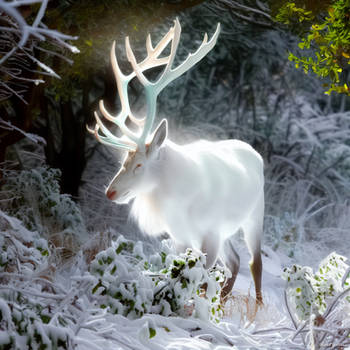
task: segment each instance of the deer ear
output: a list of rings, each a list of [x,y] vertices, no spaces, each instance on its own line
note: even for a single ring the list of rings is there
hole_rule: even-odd
[[[155,153],[159,149],[166,139],[167,138],[168,128],[167,120],[163,119],[158,126],[155,131],[153,135],[152,141],[150,143],[148,147],[147,153],[149,156]]]

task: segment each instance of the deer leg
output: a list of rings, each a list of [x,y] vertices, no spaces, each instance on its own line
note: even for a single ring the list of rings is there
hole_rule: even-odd
[[[231,277],[227,278],[221,291],[221,300],[224,302],[232,290],[235,281],[239,270],[240,264],[240,258],[238,254],[234,248],[232,243],[230,239],[227,239],[225,242],[223,258],[223,260],[226,266],[230,271],[231,273]]]
[[[254,256],[253,257],[249,264],[250,264],[250,270],[254,280],[256,296],[256,301],[257,305],[263,305],[262,293],[261,292],[261,283],[262,269],[262,265],[261,254],[258,254]]]
[[[263,230],[263,217],[264,209],[263,194],[256,206],[248,219],[244,223],[242,226],[246,243],[251,255],[251,260],[249,264],[251,273],[255,284],[256,300],[257,305],[262,305],[263,303],[261,290],[262,270],[261,247],[261,238]]]
[[[204,237],[203,242],[201,246],[201,250],[205,255],[206,253],[206,269],[208,269],[212,267],[215,263],[217,261],[219,249],[220,247],[220,241],[219,237],[218,237],[211,233],[212,234],[208,234]]]
[[[205,268],[208,269],[210,268],[216,263],[218,256],[220,245],[220,240],[215,235],[211,234],[207,234],[204,238],[202,243],[201,248],[202,253],[206,254],[206,263]],[[200,287],[206,291],[207,289],[207,283],[205,283]]]
[[[191,248],[191,244],[189,243],[180,242],[176,241],[175,243],[175,247],[177,254],[184,253],[185,253],[187,248]]]

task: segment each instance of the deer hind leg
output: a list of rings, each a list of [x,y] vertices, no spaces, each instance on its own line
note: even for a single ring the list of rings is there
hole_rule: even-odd
[[[238,254],[234,248],[232,243],[230,239],[225,240],[224,248],[223,261],[226,266],[230,271],[231,273],[231,277],[227,278],[221,291],[221,298],[222,302],[225,302],[232,289],[238,273],[240,265],[240,258]]]
[[[262,305],[263,303],[261,290],[262,270],[261,247],[261,240],[263,229],[264,202],[262,196],[248,219],[244,223],[242,226],[244,232],[244,236],[246,243],[251,255],[251,260],[249,264],[252,276],[255,284],[256,300],[257,305]]]

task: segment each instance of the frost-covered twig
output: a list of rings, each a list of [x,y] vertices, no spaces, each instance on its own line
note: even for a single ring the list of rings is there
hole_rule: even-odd
[[[23,135],[31,141],[35,143],[41,143],[45,145],[46,145],[46,143],[45,139],[40,136],[30,133],[28,133],[19,128],[11,123],[10,121],[6,121],[2,118],[0,116],[0,129],[3,129],[11,131],[16,131],[22,134]]]
[[[326,318],[334,308],[341,298],[345,296],[346,294],[350,292],[350,288],[348,288],[336,296],[328,306],[326,310],[323,315],[324,318]]]
[[[43,83],[42,79],[23,78],[23,71],[30,71],[30,61],[36,64],[42,69],[41,74],[59,78],[56,72],[47,65],[35,57],[34,50],[38,49],[50,55],[55,55],[63,58],[63,55],[52,50],[42,48],[38,45],[44,41],[61,50],[65,48],[74,53],[80,52],[77,48],[69,43],[70,40],[76,40],[77,37],[72,36],[61,33],[59,31],[47,28],[42,21],[47,8],[48,0],[24,0],[8,1],[0,0],[0,14],[4,24],[0,28],[0,64],[1,68],[0,73],[0,101],[15,95],[25,103],[22,95],[24,91],[24,82],[31,82],[35,84]],[[36,15],[34,20],[30,25],[22,15],[20,11],[21,6],[29,6],[40,3],[40,7]],[[72,63],[70,59],[65,59],[68,63]]]
[[[18,288],[11,286],[1,286],[0,284],[0,290],[12,290],[10,291],[18,292],[24,295],[28,294],[29,295],[40,298],[43,298],[57,300],[65,300],[66,296],[67,295],[61,295],[49,293],[43,293],[37,292],[27,289]]]
[[[296,330],[298,328],[297,325],[297,323],[290,309],[288,300],[286,290],[284,290],[284,299],[287,310],[290,318]]]

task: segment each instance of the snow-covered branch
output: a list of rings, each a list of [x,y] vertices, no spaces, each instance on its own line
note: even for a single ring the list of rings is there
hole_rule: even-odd
[[[11,131],[17,131],[22,134],[31,141],[35,143],[41,143],[45,145],[46,143],[45,139],[37,135],[30,133],[26,132],[12,124],[10,121],[6,121],[0,117],[0,129],[3,129]]]
[[[4,100],[14,95],[24,102],[23,93],[26,89],[28,82],[38,85],[44,81],[40,79],[22,77],[24,71],[30,71],[30,64],[34,63],[40,67],[42,74],[58,78],[60,77],[55,71],[46,64],[36,58],[33,51],[38,48],[41,42],[48,42],[56,48],[54,49],[45,49],[46,54],[53,55],[64,56],[60,53],[56,53],[56,49],[67,49],[74,53],[79,53],[78,48],[68,42],[71,40],[76,40],[77,37],[64,34],[56,30],[48,28],[42,21],[47,8],[48,0],[26,0],[8,1],[0,0],[0,14],[1,18],[0,25],[0,101]],[[21,12],[21,7],[40,3],[39,9],[33,21],[30,24],[24,17]]]

